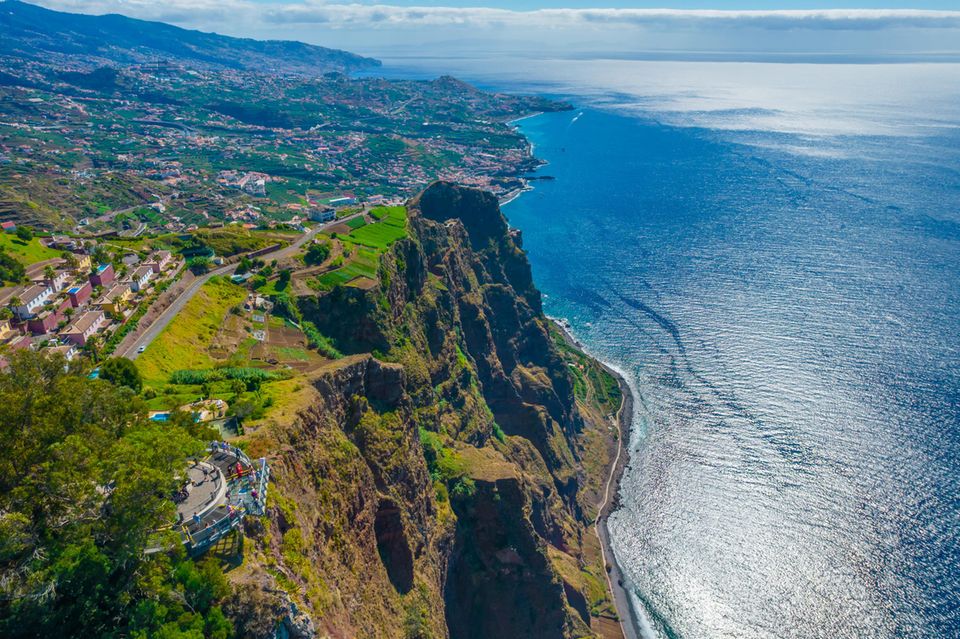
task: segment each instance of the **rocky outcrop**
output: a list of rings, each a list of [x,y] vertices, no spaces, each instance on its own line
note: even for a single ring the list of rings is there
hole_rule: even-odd
[[[586,529],[595,509],[600,478],[616,445],[606,420],[616,405],[585,389],[606,373],[589,372],[590,362],[568,346],[546,320],[517,234],[510,231],[492,195],[439,182],[409,204],[409,238],[396,243],[381,259],[379,286],[369,290],[346,288],[300,300],[300,312],[349,356],[316,375],[298,419],[264,428],[250,439],[256,453],[271,455],[277,487],[268,528],[255,542],[257,559],[268,578],[289,591],[300,609],[311,616],[319,637],[552,637],[617,636],[602,584],[604,577],[596,540]]]

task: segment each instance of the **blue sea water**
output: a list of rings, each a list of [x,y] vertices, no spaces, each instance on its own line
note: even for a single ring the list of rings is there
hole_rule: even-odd
[[[639,398],[619,509],[609,520],[614,547],[640,610],[655,636],[694,638],[960,637],[960,68],[954,65],[770,65],[601,61],[528,61],[499,65],[447,60],[420,63],[418,69],[444,69],[494,88],[543,91],[570,97],[578,110],[525,119],[518,124],[547,163],[538,174],[552,176],[503,208],[512,226],[520,228],[549,315],[566,318],[588,349],[625,372]]]
[[[751,133],[749,143],[708,130],[671,127],[652,119],[588,110],[526,119],[521,126],[548,164],[540,173],[554,177],[504,208],[512,225],[520,228],[550,315],[567,318],[585,344],[631,376],[640,398],[630,466],[622,485],[623,508],[610,519],[614,546],[649,620],[667,637],[960,637],[960,408],[960,137],[954,133],[924,142],[863,138],[846,142],[858,151],[840,159],[780,151],[784,135]]]

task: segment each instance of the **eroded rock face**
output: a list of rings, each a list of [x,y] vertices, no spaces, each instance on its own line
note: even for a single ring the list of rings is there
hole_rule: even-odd
[[[557,580],[544,552],[541,541],[525,514],[529,506],[529,497],[518,480],[506,479],[493,482],[479,482],[474,498],[460,502],[457,508],[458,521],[457,538],[446,585],[447,621],[451,636],[460,639],[483,639],[500,636],[543,638],[564,637],[568,622],[564,589]],[[508,628],[510,635],[501,634]]]
[[[380,287],[364,291],[346,288],[299,301],[301,312],[349,355],[313,381],[315,396],[297,419],[265,431],[262,446],[273,458],[277,488],[269,530],[261,536],[264,554],[276,559],[274,570],[304,593],[300,599],[321,637],[556,637],[591,636],[589,614],[581,585],[560,577],[556,556],[577,570],[586,563],[582,541],[587,536],[583,502],[582,434],[589,426],[575,400],[573,379],[548,331],[526,257],[490,194],[440,183],[428,189],[408,207],[410,238],[397,243],[382,257]],[[443,445],[445,460],[428,469],[421,432]],[[390,363],[371,357],[375,350]]]

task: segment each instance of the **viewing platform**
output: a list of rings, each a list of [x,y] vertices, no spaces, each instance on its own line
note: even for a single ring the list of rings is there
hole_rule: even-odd
[[[188,552],[192,555],[201,554],[230,532],[240,526],[245,515],[264,515],[269,477],[269,466],[264,457],[253,462],[241,449],[224,442],[212,442],[207,448],[207,456],[188,467],[184,487],[173,497],[177,507],[177,524]]]

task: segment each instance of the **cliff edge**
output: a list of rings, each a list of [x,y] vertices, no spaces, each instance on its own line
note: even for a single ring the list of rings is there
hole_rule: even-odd
[[[295,417],[273,419],[248,436],[251,452],[272,459],[274,486],[269,516],[248,522],[242,565],[229,574],[237,592],[227,608],[240,636],[266,637],[280,620],[282,635],[296,637],[525,638],[621,637],[597,538],[591,530],[619,444],[616,419],[622,398],[618,381],[596,362],[584,355],[544,316],[519,233],[510,230],[492,194],[437,182],[408,204],[408,235],[381,256],[377,285],[366,289],[343,287],[297,299],[298,310],[346,355],[316,372],[301,390]]]

